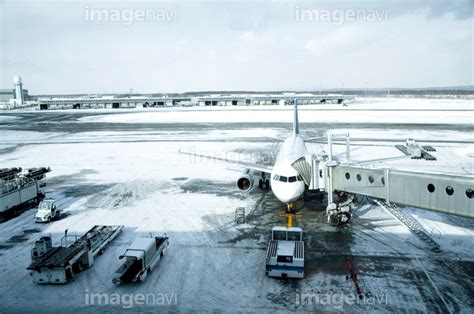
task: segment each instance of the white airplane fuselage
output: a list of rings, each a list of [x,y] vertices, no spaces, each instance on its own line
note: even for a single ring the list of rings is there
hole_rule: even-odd
[[[306,148],[304,140],[297,134],[294,133],[284,141],[276,158],[274,166],[271,173],[271,188],[276,198],[282,202],[288,204],[293,202],[300,198],[305,189],[305,184],[298,172],[292,167],[292,163],[298,159],[306,155]]]

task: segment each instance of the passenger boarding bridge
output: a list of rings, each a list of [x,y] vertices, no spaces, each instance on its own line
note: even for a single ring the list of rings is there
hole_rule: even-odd
[[[328,192],[327,214],[329,222],[336,225],[348,222],[351,217],[351,204],[354,199],[349,197],[347,201],[336,204],[333,198],[333,192],[342,192],[350,195],[365,196],[385,201],[385,204],[396,204],[425,209],[474,219],[474,175],[453,175],[430,173],[403,171],[388,168],[380,169],[368,167],[374,163],[405,158],[433,160],[433,156],[429,152],[436,151],[431,146],[418,146],[417,149],[413,149],[416,144],[413,140],[408,140],[404,150],[399,148],[405,154],[399,157],[384,158],[358,162],[351,160],[349,134],[338,135],[328,134],[328,155],[313,155],[310,163],[304,158],[295,161],[292,166],[299,172],[311,190],[319,190]],[[344,140],[346,147],[346,159],[342,162],[334,160],[332,152],[333,139]]]

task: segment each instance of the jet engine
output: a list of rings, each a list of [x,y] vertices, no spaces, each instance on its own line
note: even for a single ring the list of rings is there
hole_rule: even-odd
[[[252,189],[254,182],[254,178],[250,171],[250,169],[246,169],[237,180],[237,186],[240,190],[245,191],[249,191]]]

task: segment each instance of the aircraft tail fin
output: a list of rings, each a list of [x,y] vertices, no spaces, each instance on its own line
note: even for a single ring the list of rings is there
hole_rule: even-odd
[[[298,133],[299,135],[299,129],[298,112],[297,101],[298,100],[294,99],[294,115],[293,130],[293,134],[297,135]]]

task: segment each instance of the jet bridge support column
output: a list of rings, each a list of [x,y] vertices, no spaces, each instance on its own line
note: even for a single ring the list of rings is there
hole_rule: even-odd
[[[390,171],[389,169],[385,169],[384,172],[385,180],[384,178],[385,188],[385,197],[387,204],[390,204]]]
[[[328,204],[326,210],[328,218],[328,223],[335,225],[339,225],[343,223],[347,223],[351,218],[351,207],[352,199],[347,200],[341,204],[335,204],[333,197],[333,176],[334,170],[339,164],[337,161],[333,160],[332,149],[332,143],[333,137],[338,136],[346,138],[346,155],[347,159],[350,159],[350,149],[349,134],[336,135],[328,132],[328,160],[326,163],[324,174],[325,178],[324,182],[328,197]]]
[[[313,155],[312,154],[311,161],[311,166],[310,170],[311,175],[310,179],[309,190],[318,190],[322,188],[324,188],[323,187],[320,182],[320,176],[319,174],[321,170],[322,173],[322,169],[320,170],[320,161],[319,161],[317,156]]]
[[[332,135],[333,134],[329,133],[327,134],[328,140],[328,162],[326,163],[325,172],[325,181],[326,189],[328,196],[328,204],[327,208],[328,220],[330,220],[331,212],[335,210],[336,208],[336,203],[335,205],[333,201],[332,176],[332,169],[333,165],[332,154]]]

